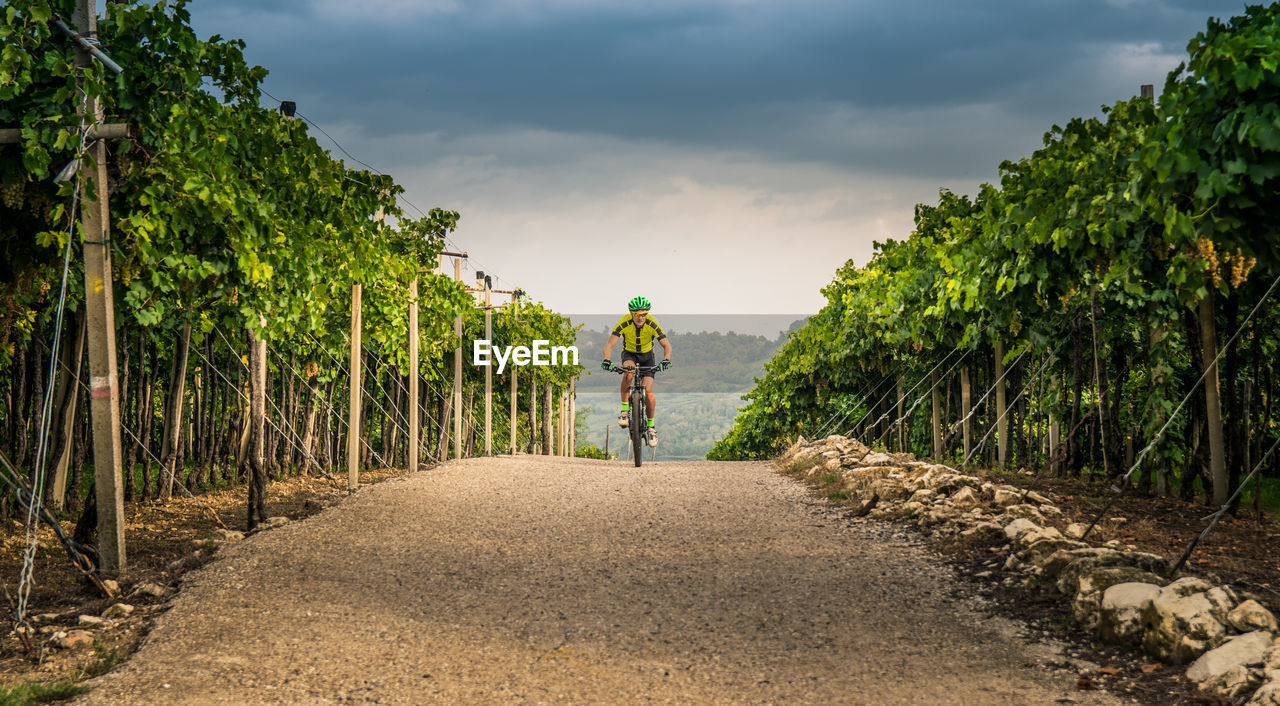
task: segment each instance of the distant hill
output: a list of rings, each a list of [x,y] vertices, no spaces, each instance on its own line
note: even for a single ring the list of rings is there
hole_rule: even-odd
[[[786,339],[789,330],[796,330],[804,322],[801,318],[774,338],[759,335],[713,332],[684,333],[664,322],[674,351],[674,365],[669,371],[660,374],[660,390],[666,392],[685,393],[712,392],[745,392],[753,386],[755,377],[763,373],[763,365]],[[618,375],[601,371],[596,363],[610,332],[607,327],[616,322],[616,318],[603,329],[578,331],[576,343],[586,375],[577,382],[580,391],[596,391],[616,389],[619,383]],[[620,364],[621,344],[614,348],[613,361]]]

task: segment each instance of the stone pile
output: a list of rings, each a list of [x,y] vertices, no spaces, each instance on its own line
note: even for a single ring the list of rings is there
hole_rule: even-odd
[[[1275,616],[1255,600],[1196,577],[1164,578],[1170,568],[1162,557],[1121,546],[1117,541],[1098,547],[1081,541],[1085,528],[1078,524],[1067,525],[1065,534],[1050,523],[1063,512],[1048,497],[1012,485],[994,484],[944,465],[919,461],[909,454],[876,453],[855,440],[836,435],[817,441],[798,440],[775,463],[778,468],[853,504],[855,515],[914,523],[937,537],[976,546],[1007,546],[1009,553],[1003,568],[1006,584],[1018,581],[1052,586],[1064,597],[1075,620],[1103,641],[1131,645],[1168,664],[1190,664],[1186,674],[1207,698],[1234,703],[1250,696],[1249,705],[1280,706],[1280,634]]]

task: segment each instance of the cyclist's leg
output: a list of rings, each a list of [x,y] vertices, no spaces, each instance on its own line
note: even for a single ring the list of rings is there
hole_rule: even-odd
[[[655,417],[656,405],[656,400],[654,392],[654,377],[645,377],[643,380],[646,398],[646,405],[649,418]]]
[[[630,385],[631,385],[634,372],[627,372],[623,374],[620,389],[621,410],[618,417],[619,426],[623,428],[627,427],[629,423],[628,414]],[[622,367],[625,369],[633,369],[636,365],[633,355],[628,353],[624,349],[622,357]]]

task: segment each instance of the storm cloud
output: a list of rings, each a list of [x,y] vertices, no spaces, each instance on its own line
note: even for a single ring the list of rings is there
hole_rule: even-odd
[[[245,38],[247,59],[271,70],[264,87],[318,123],[359,157],[398,177],[414,200],[463,210],[463,233],[491,251],[496,269],[514,274],[524,242],[511,229],[587,254],[602,233],[676,243],[673,270],[692,277],[685,258],[712,257],[736,237],[765,250],[779,237],[833,254],[785,279],[806,293],[781,305],[779,296],[699,296],[706,305],[805,313],[821,303],[817,292],[844,258],[865,259],[873,239],[905,236],[914,203],[931,200],[942,186],[966,193],[995,178],[999,161],[1029,155],[1052,124],[1099,113],[1101,106],[1136,94],[1141,83],[1161,84],[1209,17],[1241,11],[1243,3],[1142,0],[956,3],[931,0],[852,2],[742,0],[602,3],[577,0],[218,2],[196,0],[191,9],[197,32]],[[547,287],[545,298],[569,311],[590,309],[556,299],[570,295],[567,287],[526,269],[519,280]],[[757,278],[776,270],[776,261],[765,256],[740,265]],[[669,286],[684,301],[696,292],[674,274]],[[733,227],[706,220],[707,213],[731,218]],[[607,269],[604,255],[586,263]]]

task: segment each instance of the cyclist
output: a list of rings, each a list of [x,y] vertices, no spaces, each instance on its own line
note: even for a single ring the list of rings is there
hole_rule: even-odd
[[[613,371],[611,359],[613,349],[619,340],[623,341],[622,359],[624,368],[647,367],[657,367],[665,372],[671,365],[672,347],[665,333],[656,320],[648,316],[650,302],[646,298],[638,296],[628,302],[629,315],[622,317],[614,328],[604,347],[602,368],[607,371]],[[652,447],[658,445],[655,424],[655,399],[653,391],[654,372],[649,370],[642,373],[642,381],[645,390],[648,428],[645,441]],[[628,393],[633,373],[624,373],[621,385],[621,411],[618,418],[620,427],[628,427],[629,410]],[[663,347],[664,357],[660,364],[655,366],[653,346],[655,340]]]

